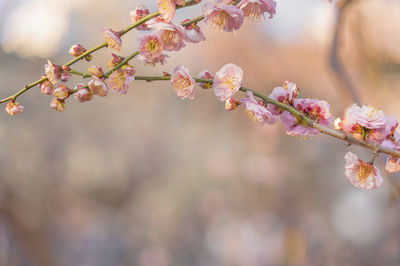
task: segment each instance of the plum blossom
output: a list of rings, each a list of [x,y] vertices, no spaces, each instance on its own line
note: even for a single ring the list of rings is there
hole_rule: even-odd
[[[184,26],[185,32],[185,41],[193,43],[197,43],[201,41],[205,41],[206,39],[200,28],[197,24],[198,23],[191,23],[189,24]],[[183,21],[182,20],[181,25],[183,25],[191,20],[187,19]]]
[[[81,55],[85,52],[87,51],[83,46],[79,44],[74,44],[76,45],[72,45],[69,50],[69,54],[74,57],[76,58],[77,57]]]
[[[64,65],[64,66],[61,67],[60,81],[61,80],[63,82],[67,82],[71,76],[70,72],[69,74],[70,69],[69,67]]]
[[[149,28],[155,30],[156,33],[163,46],[164,50],[169,51],[178,51],[185,46],[184,40],[185,36],[185,29],[180,25],[175,25],[170,22],[166,22],[164,19],[154,18],[148,25]]]
[[[158,0],[157,2],[157,6],[162,18],[169,22],[170,21],[174,18],[177,4],[178,5],[184,5],[186,1],[182,0]]]
[[[157,63],[165,64],[165,59],[167,56],[163,53],[164,49],[163,45],[161,41],[156,34],[149,34],[151,35],[142,36],[139,40],[139,46],[138,50],[139,54],[139,60],[145,63],[153,66]]]
[[[399,172],[400,170],[400,162],[399,158],[393,157],[391,157],[387,159],[385,169],[389,172],[393,173],[395,172]]]
[[[77,84],[74,89],[76,92],[74,95],[74,96],[78,101],[82,103],[85,102],[89,101],[93,99],[93,93],[83,84]]]
[[[293,102],[299,93],[299,89],[295,83],[289,81],[285,81],[282,87],[278,87],[274,88],[273,92],[269,95],[269,97],[279,102],[290,105],[293,105]],[[273,114],[277,115],[282,114],[283,110],[276,106],[271,104],[268,104],[268,108]]]
[[[264,13],[269,13],[269,19],[271,19],[276,12],[276,2],[272,0],[243,0],[238,3],[237,7],[243,11],[244,15],[244,17],[256,22],[260,21],[262,17],[263,18],[265,19]]]
[[[131,11],[129,15],[130,17],[131,23],[134,24],[138,21],[149,15],[149,10],[143,6],[137,6],[135,10]],[[144,23],[142,24],[137,26],[136,29],[139,30],[149,30],[146,23]]]
[[[71,92],[71,91],[67,86],[63,85],[59,85],[53,92],[53,94],[56,98],[60,100],[64,100],[64,99],[68,98]]]
[[[327,126],[331,123],[332,117],[330,112],[330,108],[329,104],[325,101],[321,101],[312,99],[295,99],[293,102],[294,107],[308,117],[312,119],[318,123],[322,125]],[[313,128],[306,125],[302,124],[302,121],[298,119],[293,115],[286,110],[281,116],[281,120],[286,130],[287,134],[292,136],[303,135],[315,135],[319,133],[319,131]]]
[[[55,110],[59,112],[63,112],[65,109],[65,102],[66,101],[55,98],[53,98],[51,102],[50,103],[50,107]]]
[[[381,111],[371,106],[364,105],[360,107],[356,104],[347,109],[344,118],[340,120],[341,130],[342,130],[351,134],[358,139],[369,140],[377,142],[382,142],[381,136],[387,134],[385,131],[390,130],[393,125],[396,121],[391,120],[387,128],[388,117]]]
[[[226,99],[225,104],[225,108],[227,111],[231,111],[235,109],[236,109],[237,106],[240,105],[240,101],[239,101],[233,97],[229,97],[231,98]]]
[[[231,32],[240,28],[243,23],[244,17],[243,11],[235,6],[222,3],[208,3],[203,6],[203,13],[205,18],[205,22],[212,28],[221,31]]]
[[[118,69],[112,73],[109,77],[107,81],[107,84],[110,89],[115,92],[119,92],[121,94],[126,94],[128,91],[129,85],[135,78],[136,71],[133,67],[129,65],[126,65],[121,68]]]
[[[100,78],[96,76],[92,76],[92,79],[89,81],[88,86],[89,89],[92,94],[97,95],[101,97],[104,97],[108,95],[108,88],[103,78]]]
[[[205,70],[199,73],[199,78],[202,79],[208,79],[212,80],[213,78],[212,74],[207,70]],[[204,89],[208,89],[212,87],[212,83],[199,82],[198,85]]]
[[[351,183],[355,186],[366,190],[375,189],[379,187],[383,183],[383,179],[378,169],[370,163],[365,162],[359,159],[355,154],[351,152],[347,152],[344,158],[346,162],[345,167],[345,174]]]
[[[243,72],[241,68],[232,63],[224,65],[214,76],[213,83],[214,93],[220,101],[224,101],[228,98],[234,95],[240,88],[242,84],[243,76]]]
[[[188,70],[185,66],[181,65],[175,68],[172,76],[171,77],[171,82],[172,86],[178,97],[182,99],[188,98],[192,100],[193,98],[194,100],[195,88],[195,83],[194,79],[190,76],[190,74]]]
[[[125,59],[125,57],[119,56],[113,53],[112,54],[111,53],[112,57],[109,61],[108,64],[108,68],[111,69],[118,65],[120,63]]]
[[[91,76],[95,76],[100,78],[101,77],[105,74],[104,73],[102,69],[103,68],[95,65],[93,65],[88,68],[88,72]]]
[[[23,112],[24,108],[22,105],[14,100],[12,100],[8,102],[6,106],[6,111],[9,115],[13,115],[18,114]]]
[[[255,100],[252,92],[251,91],[247,91],[247,93],[248,97],[242,98],[240,99],[240,103],[246,110],[246,112],[251,119],[256,122],[262,124],[269,123],[267,124],[272,124],[276,122],[277,120],[277,116],[273,115],[266,107]]]
[[[52,95],[53,91],[54,88],[52,83],[47,79],[47,76],[41,76],[40,80],[41,79],[46,78],[46,80],[45,80],[38,85],[42,93],[42,94],[47,95]]]
[[[48,63],[45,66],[45,72],[48,79],[52,84],[56,84],[60,78],[61,76],[61,66],[53,64],[50,60],[47,60]]]
[[[122,41],[119,33],[112,30],[113,29],[107,28],[105,30],[104,28],[102,32],[103,34],[105,39],[108,46],[118,51],[120,51],[122,47]]]

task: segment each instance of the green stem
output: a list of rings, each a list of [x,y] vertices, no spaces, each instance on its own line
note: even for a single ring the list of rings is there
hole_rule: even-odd
[[[284,104],[273,99],[267,96],[245,87],[241,87],[239,91],[246,92],[251,91],[253,95],[261,99],[267,103],[274,105],[294,115],[301,121],[304,126],[308,126],[313,128],[317,130],[322,133],[341,140],[351,144],[357,145],[374,151],[375,156],[379,153],[384,153],[390,155],[394,157],[400,157],[400,152],[395,150],[389,149],[385,147],[367,142],[367,141],[357,139],[350,135],[344,132],[329,128],[321,125],[316,121],[306,116],[302,113],[293,107],[289,105]],[[135,79],[149,82],[156,81],[161,81],[170,80],[172,76],[136,76]],[[213,80],[209,79],[203,79],[192,77],[198,83],[213,83]]]
[[[7,102],[11,100],[16,100],[17,97],[46,80],[48,78],[42,78],[32,83],[27,85],[22,89],[10,96],[0,100],[0,104]],[[138,26],[146,22],[151,19],[160,15],[160,12],[154,12],[139,20],[131,25],[120,31],[120,35],[122,36]],[[88,50],[79,56],[75,58],[64,64],[66,66],[70,66],[81,60],[87,56],[107,46],[106,42],[98,45]],[[177,9],[187,7],[198,4],[200,2],[193,0],[187,0],[184,6],[178,6]],[[192,23],[199,21],[199,17],[194,19]],[[75,74],[80,75],[77,70]],[[85,73],[83,77],[87,77]]]

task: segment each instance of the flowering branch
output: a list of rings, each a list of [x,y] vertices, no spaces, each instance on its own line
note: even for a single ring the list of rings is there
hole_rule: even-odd
[[[34,87],[47,80],[47,77],[44,77],[32,83],[25,86],[24,88],[10,96],[0,100],[0,104],[10,101],[15,101],[17,97]],[[146,16],[140,19],[131,25],[127,27],[119,32],[119,37],[124,35],[133,29],[158,16],[160,16],[161,12],[157,11]],[[82,53],[73,59],[63,65],[68,67],[85,58],[87,58],[93,53],[99,50],[108,46],[107,42],[98,45]],[[184,3],[186,4],[177,7],[177,9],[190,6],[195,5],[200,2],[196,0],[189,0]],[[184,23],[183,27],[197,22],[205,18],[204,16],[200,16],[196,18],[185,23]],[[81,73],[76,71],[68,71],[72,74],[77,74],[83,77],[87,77],[87,75],[81,75]]]
[[[246,92],[251,91],[253,95],[263,100],[265,103],[274,105],[282,109],[287,111],[295,116],[305,125],[313,128],[324,134],[325,134],[344,141],[350,144],[352,144],[366,148],[372,150],[375,157],[380,153],[384,153],[393,157],[400,157],[400,152],[396,150],[391,149],[362,140],[356,138],[347,133],[340,131],[321,125],[316,121],[308,117],[303,113],[302,113],[295,108],[289,105],[280,102],[260,93],[248,88],[244,87],[240,87],[239,91]],[[171,76],[135,76],[135,80],[141,80],[149,82],[156,81],[164,81],[171,80]],[[210,79],[204,79],[192,77],[195,82],[200,83],[207,83],[212,84],[214,80]]]

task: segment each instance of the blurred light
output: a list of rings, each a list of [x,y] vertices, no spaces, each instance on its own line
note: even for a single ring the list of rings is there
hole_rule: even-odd
[[[371,243],[376,239],[383,230],[383,222],[382,218],[384,217],[381,212],[382,208],[379,198],[373,196],[372,191],[362,191],[353,189],[339,199],[335,204],[333,208],[333,226],[340,235],[347,240],[359,245]],[[384,193],[382,188],[381,190],[376,192]]]
[[[70,1],[66,0],[34,0],[21,2],[5,20],[2,31],[3,50],[8,53],[14,52],[21,56],[29,57],[31,56],[48,57],[56,52],[60,45],[60,43],[68,29],[69,23],[69,17],[71,9],[80,9],[89,7],[92,0]]]

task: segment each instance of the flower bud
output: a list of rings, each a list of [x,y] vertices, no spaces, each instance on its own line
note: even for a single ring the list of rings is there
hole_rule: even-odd
[[[93,65],[88,68],[88,71],[91,76],[95,76],[100,78],[101,77],[105,74],[104,73],[101,67],[94,65]]]
[[[65,102],[64,100],[60,100],[56,98],[53,98],[51,102],[50,103],[50,107],[55,110],[59,112],[63,112],[65,109]]]
[[[126,58],[117,55],[113,53],[112,52],[112,57],[109,61],[108,64],[108,68],[111,69],[113,68],[124,60]]]
[[[13,115],[18,114],[23,112],[24,108],[24,107],[17,102],[13,100],[9,101],[6,106],[6,111],[9,115]]]
[[[51,95],[53,93],[53,89],[54,89],[53,85],[47,78],[47,76],[41,76],[40,80],[41,79],[46,78],[46,80],[40,83],[39,82],[39,87],[42,93],[42,94],[47,95]]]
[[[70,72],[69,74],[70,68],[67,66],[63,66],[61,67],[61,71],[60,80],[63,82],[67,82],[71,76]]]
[[[213,76],[211,74],[208,70],[206,70],[202,71],[199,75],[199,78],[202,79],[208,79],[212,80],[213,78]],[[212,87],[212,83],[198,83],[200,87],[202,87],[204,89],[208,89]]]
[[[235,109],[236,109],[236,107],[241,103],[233,97],[229,97],[231,98],[226,99],[225,104],[225,108],[227,111],[231,111]]]
[[[81,55],[85,52],[87,51],[83,46],[79,44],[74,44],[76,45],[72,45],[69,50],[69,54],[76,58],[77,57]]]
[[[122,47],[122,41],[119,33],[112,30],[113,29],[106,28],[108,29],[103,29],[103,32],[102,30],[105,39],[108,46],[118,51],[120,51]]]
[[[342,118],[338,118],[334,120],[334,128],[337,130],[342,130],[343,128],[343,120]]]
[[[93,94],[89,89],[88,87],[83,84],[77,84],[74,89],[78,91],[74,94],[74,96],[78,101],[82,103],[85,102],[89,101],[93,99]]]
[[[62,100],[63,100],[69,97],[71,91],[70,90],[67,86],[63,85],[59,85],[53,92],[53,94],[57,99]]]
[[[146,8],[142,6],[138,6],[135,10],[131,11],[129,15],[130,17],[131,23],[134,24],[145,17],[149,14],[149,10]],[[144,23],[136,27],[137,30],[151,30],[147,27],[146,23]]]
[[[45,72],[47,77],[49,81],[53,84],[57,83],[59,78],[60,78],[61,74],[61,66],[56,65],[50,62],[52,61],[48,60],[47,59],[48,64],[45,65]]]

